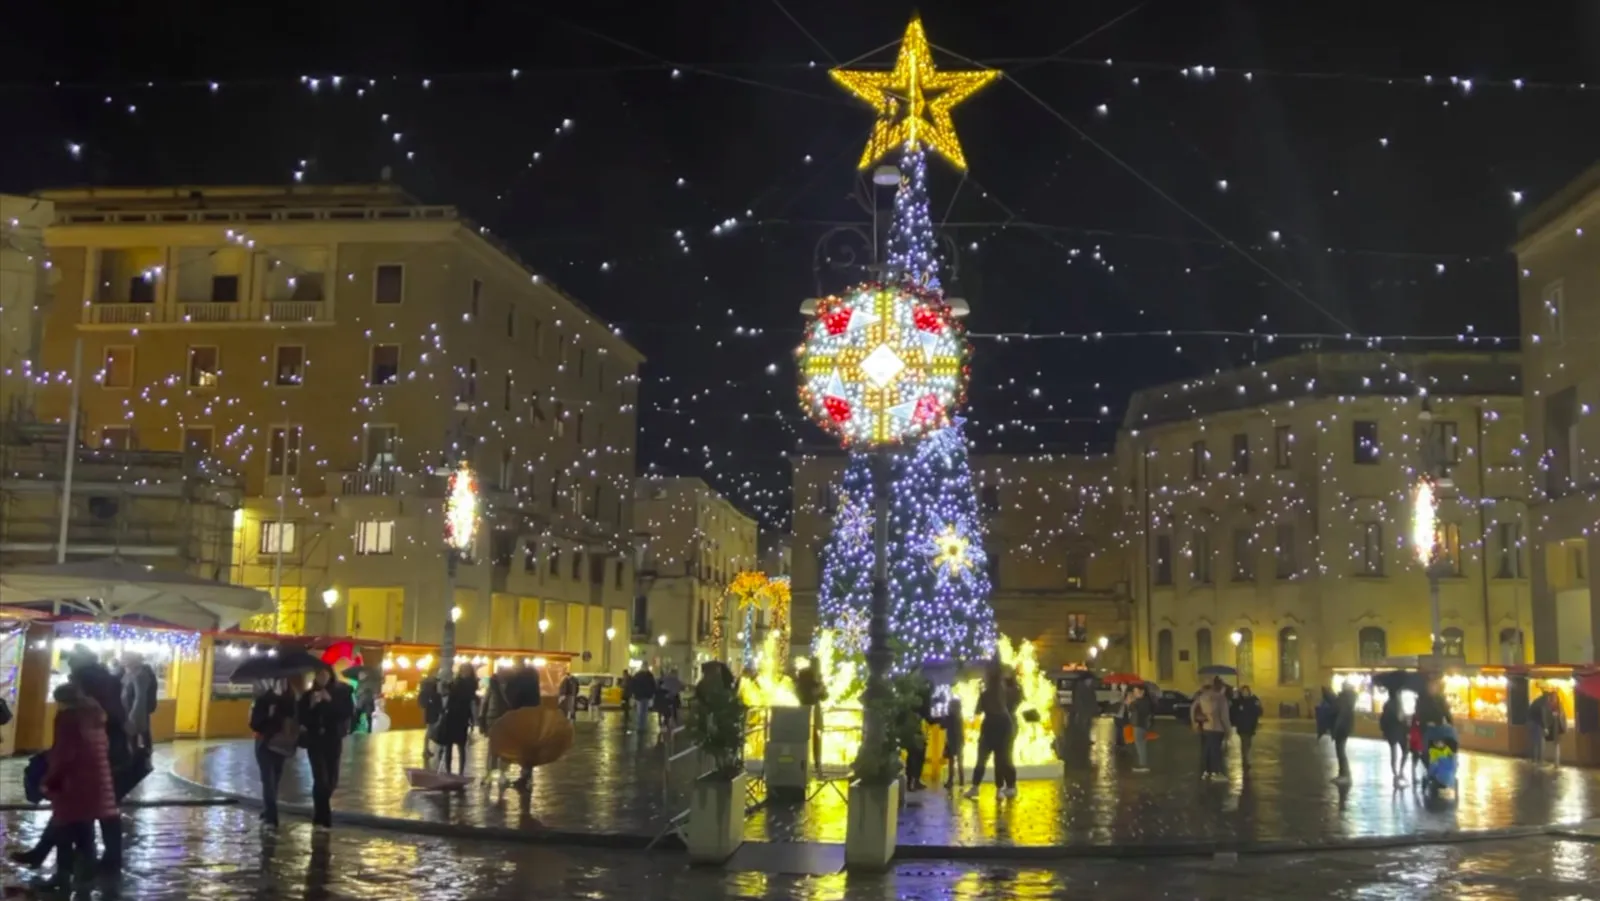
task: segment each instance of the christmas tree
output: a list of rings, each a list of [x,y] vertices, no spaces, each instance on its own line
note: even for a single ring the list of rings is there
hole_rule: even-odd
[[[837,492],[837,503],[830,536],[825,543],[818,595],[819,626],[834,633],[833,642],[838,654],[849,659],[865,652],[873,559],[873,481],[870,456],[852,453]]]

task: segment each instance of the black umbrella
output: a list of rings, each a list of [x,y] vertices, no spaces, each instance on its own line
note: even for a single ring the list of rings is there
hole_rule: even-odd
[[[341,672],[342,678],[358,680],[369,677],[380,675],[381,671],[379,668],[366,665],[352,665]]]
[[[257,656],[247,660],[235,669],[231,679],[234,683],[281,679],[321,669],[331,669],[322,659],[306,651],[296,649],[280,651],[275,654]]]
[[[1373,678],[1374,684],[1383,688],[1390,694],[1408,690],[1418,694],[1427,692],[1428,674],[1418,671],[1394,670],[1378,673]]]

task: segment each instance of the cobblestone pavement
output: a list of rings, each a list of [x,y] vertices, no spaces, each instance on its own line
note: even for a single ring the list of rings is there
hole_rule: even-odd
[[[1231,747],[1233,778],[1225,784],[1199,781],[1197,740],[1175,724],[1168,724],[1152,747],[1152,774],[1131,773],[1131,752],[1117,755],[1103,739],[1066,764],[1062,779],[1023,782],[1019,798],[997,802],[989,785],[977,801],[950,798],[940,790],[911,796],[901,819],[900,844],[925,846],[936,856],[940,847],[1185,846],[1196,842],[1247,847],[1262,843],[1317,844],[1575,822],[1600,816],[1600,774],[1577,769],[1536,769],[1522,760],[1466,754],[1457,804],[1426,804],[1414,790],[1394,790],[1383,743],[1353,738],[1350,744],[1354,786],[1335,788],[1331,744],[1292,730],[1274,730],[1258,736],[1251,773],[1245,776]],[[421,733],[405,732],[353,738],[347,747],[335,809],[430,823],[618,836],[652,836],[672,813],[685,807],[682,791],[694,774],[693,758],[676,765],[665,795],[662,752],[649,741],[640,749],[612,723],[581,723],[573,750],[561,762],[539,771],[526,809],[515,795],[474,788],[461,795],[408,792],[403,770],[420,759]],[[752,840],[843,842],[846,820],[843,795],[825,788],[804,806],[772,806],[751,817],[746,834]],[[259,795],[255,767],[249,743],[228,743],[197,754],[179,754],[178,773],[225,792]],[[288,803],[308,804],[309,776],[303,759],[287,771],[281,797]],[[474,746],[469,772],[483,772],[482,742]],[[1102,723],[1101,739],[1109,737],[1109,722]]]
[[[911,862],[885,875],[797,876],[688,869],[681,855],[620,852],[406,835],[346,828],[318,834],[301,821],[270,835],[257,830],[254,812],[238,807],[145,808],[128,814],[128,853],[123,879],[102,885],[97,897],[150,901],[343,901],[499,901],[503,899],[626,899],[630,901],[714,901],[721,898],[756,899],[967,901],[998,899],[1102,899],[1108,901],[1171,899],[1400,901],[1600,898],[1600,846],[1586,841],[1539,838],[1381,850],[1250,856],[1225,864],[1201,858],[1136,861],[1081,860],[1044,869],[1030,864]],[[4,850],[13,851],[34,841],[47,816],[38,812],[0,813]],[[15,886],[20,874],[6,864],[0,876]]]

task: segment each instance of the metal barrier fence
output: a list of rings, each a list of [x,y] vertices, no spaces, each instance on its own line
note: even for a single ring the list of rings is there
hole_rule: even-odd
[[[671,812],[658,832],[646,847],[652,849],[668,836],[673,836],[687,847],[686,829],[691,811],[691,798],[695,782],[713,772],[706,766],[700,746],[691,744],[681,749],[677,748],[677,736],[686,728],[680,725],[670,728],[662,738],[662,810]],[[752,814],[766,803],[765,780],[759,774],[748,774],[745,792],[745,816]],[[762,724],[746,729],[744,736],[747,743],[753,734],[764,733]],[[684,779],[685,773],[694,774]]]

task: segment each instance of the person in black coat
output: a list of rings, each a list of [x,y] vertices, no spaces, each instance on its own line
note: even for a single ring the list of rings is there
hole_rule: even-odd
[[[1254,695],[1248,685],[1241,685],[1230,705],[1229,718],[1240,739],[1240,757],[1243,769],[1250,770],[1250,753],[1254,737],[1263,714],[1263,709],[1260,699]]]
[[[478,681],[473,666],[463,663],[458,669],[458,674],[445,692],[443,713],[438,728],[439,742],[443,747],[445,773],[451,772],[455,753],[459,752],[460,764],[458,772],[465,774],[466,758],[466,747],[478,705]]]
[[[284,684],[264,683],[251,708],[249,725],[255,737],[255,753],[262,789],[263,810],[259,818],[263,826],[274,828],[278,826],[278,798],[282,772],[286,761],[296,753],[299,744],[296,697],[292,681]]]
[[[514,710],[526,707],[538,707],[542,701],[542,693],[540,675],[537,669],[529,666],[519,665],[511,676],[506,688],[507,710]]]
[[[429,765],[434,754],[433,745],[439,742],[437,728],[442,716],[444,701],[436,671],[430,671],[423,679],[419,685],[417,701],[423,715],[424,727],[424,767]]]
[[[331,797],[337,786],[342,744],[354,715],[353,695],[348,685],[334,681],[330,669],[322,668],[314,672],[311,686],[300,698],[297,705],[300,743],[306,748],[313,778],[313,824],[331,828]]]

